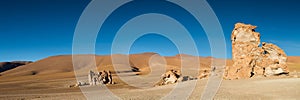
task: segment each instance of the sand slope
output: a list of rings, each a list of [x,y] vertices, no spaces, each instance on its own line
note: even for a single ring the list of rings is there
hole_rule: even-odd
[[[75,99],[85,99],[79,88],[68,88],[69,85],[76,83],[75,75],[74,75],[71,55],[62,55],[60,56],[55,56],[46,58],[27,65],[15,68],[1,73],[0,80],[0,99]],[[156,87],[148,87],[144,89],[134,87],[127,84],[118,77],[121,76],[130,80],[134,76],[138,76],[142,78],[153,79],[158,78],[150,75],[150,73],[160,75],[160,73],[155,73],[161,69],[150,69],[152,68],[157,68],[166,63],[165,70],[174,69],[178,69],[182,66],[187,71],[182,75],[196,76],[197,69],[209,69],[211,64],[211,59],[216,59],[211,57],[197,57],[183,54],[169,57],[163,57],[155,53],[142,53],[144,54],[123,55],[101,56],[95,56],[95,64],[98,70],[108,69],[112,71],[114,80],[118,84],[106,86],[120,98],[128,100],[153,99],[159,99],[169,93],[175,85],[171,85]],[[221,86],[215,98],[216,99],[231,99],[235,100],[244,99],[293,99],[300,98],[300,78],[253,78],[255,79],[241,80],[235,80],[231,81],[227,80],[223,81]],[[197,80],[197,86],[193,89],[195,90],[189,98],[190,99],[199,99],[205,87],[207,80]],[[288,62],[290,69],[300,72],[300,57],[289,57]],[[125,61],[117,61],[116,65],[119,69],[114,68],[111,60],[112,56],[121,59],[129,57],[129,62]],[[150,86],[156,82],[148,81],[150,82],[144,81],[144,82],[132,80],[135,83],[139,85],[145,85]],[[89,67],[82,66],[82,70],[77,70],[82,73],[82,78],[85,78]],[[191,85],[195,81],[182,82],[183,85],[182,90]],[[136,67],[140,69],[140,72],[133,72],[131,67]],[[226,60],[228,67],[232,64],[232,60]],[[200,61],[200,64],[195,63],[197,59]],[[217,62],[221,62],[221,59],[217,59]],[[184,60],[180,60],[182,56]],[[84,56],[91,56],[89,55],[81,55]]]

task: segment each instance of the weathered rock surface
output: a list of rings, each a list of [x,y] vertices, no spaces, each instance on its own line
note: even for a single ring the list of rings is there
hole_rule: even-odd
[[[182,79],[180,72],[175,70],[171,70],[167,72],[161,76],[161,80],[157,83],[158,86],[170,84],[174,84],[174,83],[182,81],[183,77]]]
[[[93,85],[91,86],[96,85],[110,84],[114,84],[114,83],[112,79],[112,76],[110,71],[105,71],[106,70],[96,73],[92,71],[90,71],[88,75],[89,85]]]
[[[208,78],[210,74],[210,70],[200,70],[200,74],[198,78],[201,79]]]
[[[256,76],[270,76],[277,75],[286,74],[290,71],[288,71],[286,60],[287,62],[287,56],[282,49],[275,45],[270,43],[266,43],[264,42],[262,43],[262,47],[259,47],[260,43],[260,33],[256,32],[255,31],[256,26],[248,25],[241,23],[237,23],[233,31],[231,36],[232,46],[232,59],[234,63],[233,66],[230,66],[226,68],[225,78],[230,79],[241,79],[248,78]]]

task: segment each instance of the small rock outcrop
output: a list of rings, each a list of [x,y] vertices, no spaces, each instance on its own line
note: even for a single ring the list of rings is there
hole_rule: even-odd
[[[89,83],[89,85],[93,86],[96,85],[110,84],[114,84],[113,79],[112,81],[112,76],[110,71],[105,71],[106,70],[96,73],[92,71],[89,71],[88,77]]]
[[[248,25],[241,23],[237,23],[233,31],[231,36],[232,46],[232,59],[234,63],[233,65],[226,68],[225,78],[230,79],[241,79],[248,78],[256,76],[266,76],[264,77],[271,76],[284,74],[288,74],[287,61],[287,56],[283,50],[274,44],[262,42],[262,47],[259,46],[261,42],[260,41],[260,33],[256,32],[255,31],[256,26]]]
[[[89,85],[88,83],[84,82],[79,82],[76,84],[69,85],[69,88],[76,88],[77,87]]]
[[[208,78],[211,72],[210,70],[200,70],[200,74],[198,78],[199,79],[203,79]]]
[[[180,72],[175,70],[171,70],[167,72],[161,76],[161,80],[157,83],[158,86],[170,84],[174,84],[174,83],[182,81],[182,78]]]

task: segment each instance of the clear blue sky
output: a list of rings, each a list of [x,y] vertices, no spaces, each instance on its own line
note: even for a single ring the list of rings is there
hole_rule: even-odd
[[[0,0],[0,13],[0,61],[29,60],[37,60],[51,56],[60,55],[72,54],[72,44],[74,31],[78,20],[82,12],[90,1],[88,0]],[[300,30],[299,26],[300,20],[300,6],[299,8],[300,1],[296,0],[213,0],[208,0],[208,2],[215,12],[223,28],[227,46],[227,54],[228,58],[231,58],[231,46],[230,37],[233,27],[236,22],[243,22],[259,26],[256,31],[261,32],[261,40],[264,41],[274,43],[284,49],[289,56],[300,56]],[[132,46],[130,53],[152,52],[156,52],[162,55],[169,56],[176,55],[178,52],[174,44],[166,38],[161,36],[152,34],[141,37]],[[106,23],[108,23],[103,30],[105,39],[97,39],[96,48],[96,54],[104,55],[110,53],[110,48],[106,45],[111,45],[111,40],[114,36],[114,33],[109,33],[114,31],[116,27],[109,27],[113,24],[116,25],[121,22],[120,18],[126,16],[131,16],[137,13],[127,12],[136,10],[136,8],[128,8],[122,11],[122,10],[109,18]],[[194,29],[198,33],[191,33],[195,40],[196,40],[200,56],[210,56],[210,48],[205,33],[200,29]],[[182,14],[177,16],[178,19],[184,19],[183,22],[193,25],[199,25]],[[144,3],[140,3],[139,9],[146,9],[151,8]],[[177,9],[167,11],[171,14],[184,13]]]

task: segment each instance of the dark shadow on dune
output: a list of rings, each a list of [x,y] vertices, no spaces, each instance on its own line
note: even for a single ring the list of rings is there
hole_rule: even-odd
[[[17,67],[31,63],[33,62],[29,61],[14,61],[12,62],[0,62],[0,73],[8,70],[13,69]]]
[[[36,71],[31,71],[31,75],[35,75],[39,72]]]

